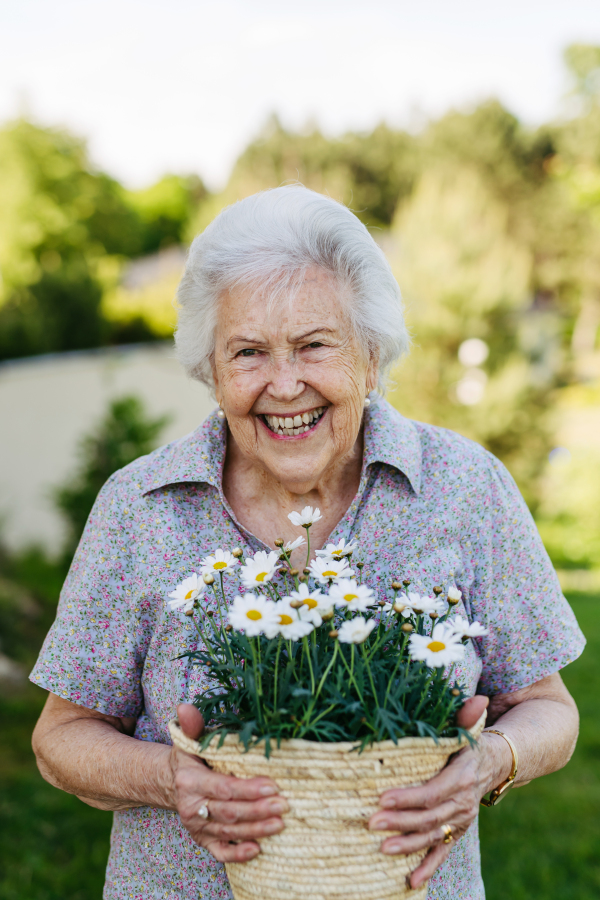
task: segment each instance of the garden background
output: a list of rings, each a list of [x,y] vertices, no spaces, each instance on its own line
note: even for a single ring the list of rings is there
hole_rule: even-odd
[[[398,369],[389,399],[406,415],[454,429],[482,443],[504,461],[522,489],[590,644],[587,652],[564,673],[582,712],[582,735],[574,758],[566,769],[512,794],[499,809],[481,813],[484,873],[489,898],[587,900],[599,895],[600,730],[597,717],[600,569],[600,47],[575,43],[564,51],[565,90],[570,94],[569,115],[532,128],[495,99],[431,118],[408,130],[382,123],[373,129],[330,136],[314,125],[292,130],[272,115],[240,155],[224,188],[210,191],[198,173],[168,174],[147,188],[133,190],[92,163],[82,136],[24,115],[0,127],[0,388],[24,370],[45,379],[55,363],[152,350],[169,358],[175,315],[173,296],[189,241],[223,206],[256,191],[296,180],[345,202],[360,216],[387,254],[404,292],[415,349]],[[28,740],[45,696],[24,680],[51,622],[64,574],[96,492],[111,472],[164,440],[173,410],[158,408],[125,384],[107,391],[106,408],[72,450],[68,478],[48,484],[38,502],[48,509],[47,531],[37,532],[34,517],[17,534],[10,521],[20,510],[0,497],[3,527],[0,555],[0,900],[92,900],[100,897],[111,818],[46,785],[37,773]],[[190,397],[191,416],[199,421],[206,397]],[[44,445],[44,430],[31,423],[32,441]],[[16,427],[1,436],[6,448],[15,440]],[[8,411],[26,421],[28,409]]]

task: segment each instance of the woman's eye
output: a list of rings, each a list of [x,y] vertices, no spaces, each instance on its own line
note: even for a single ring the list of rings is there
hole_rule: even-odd
[[[250,357],[257,353],[258,351],[254,349],[250,348],[247,348],[242,350],[236,355],[246,357]]]
[[[320,341],[316,341],[311,343],[308,346],[308,348],[314,349],[322,347],[323,345]]]

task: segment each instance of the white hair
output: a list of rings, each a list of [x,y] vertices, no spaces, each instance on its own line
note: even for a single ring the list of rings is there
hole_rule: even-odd
[[[357,217],[346,207],[330,198],[296,184],[257,193],[224,209],[203,232],[195,238],[190,248],[185,271],[178,288],[179,321],[175,339],[179,359],[190,376],[214,388],[211,365],[214,349],[219,302],[225,292],[239,286],[255,288],[270,306],[283,295],[292,300],[307,268],[318,267],[330,273],[343,286],[348,288],[348,312],[356,335],[367,353],[377,357],[380,371],[379,387],[382,391],[390,368],[408,349],[410,341],[404,318],[400,290],[383,252]]]

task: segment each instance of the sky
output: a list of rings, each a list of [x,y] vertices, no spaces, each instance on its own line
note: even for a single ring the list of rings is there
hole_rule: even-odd
[[[369,129],[382,120],[410,129],[452,107],[465,108],[493,95],[526,122],[534,125],[561,115],[568,83],[561,56],[563,48],[571,42],[600,43],[600,0],[503,0],[502,4],[470,0],[301,0],[101,0],[0,0],[0,123],[23,113],[44,124],[65,126],[87,139],[93,162],[131,187],[143,187],[167,172],[200,174],[212,190],[224,186],[235,159],[274,111],[288,128],[301,128],[311,121],[330,134]]]

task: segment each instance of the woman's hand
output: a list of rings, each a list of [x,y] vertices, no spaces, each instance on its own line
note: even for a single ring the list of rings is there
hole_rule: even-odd
[[[214,773],[202,760],[173,747],[171,757],[173,777],[174,804],[184,825],[196,843],[208,850],[218,860],[224,862],[246,862],[260,853],[258,839],[280,832],[285,827],[281,815],[288,810],[287,801],[279,795],[277,785],[267,777],[244,779]],[[198,739],[204,728],[204,721],[198,709],[190,704],[180,704],[177,711],[181,727],[188,737]],[[197,813],[203,805],[209,809],[209,819],[203,818]]]
[[[430,877],[446,859],[454,843],[469,827],[477,815],[481,798],[489,788],[488,782],[494,782],[498,766],[494,750],[490,759],[487,744],[474,750],[467,747],[455,756],[442,772],[420,787],[399,788],[387,791],[381,796],[380,804],[384,809],[372,816],[369,824],[370,830],[397,831],[402,833],[386,838],[381,848],[385,854],[407,854],[427,848],[431,848],[422,863],[411,875],[411,885],[414,890]],[[468,700],[458,714],[458,723],[464,728],[470,728],[476,723],[488,704],[488,697],[478,696]],[[448,845],[443,842],[445,835],[442,826],[451,825],[453,840]]]

